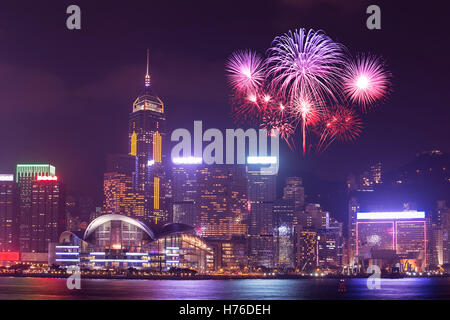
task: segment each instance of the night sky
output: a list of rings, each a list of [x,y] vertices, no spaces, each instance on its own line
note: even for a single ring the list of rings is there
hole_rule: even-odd
[[[299,27],[322,29],[333,39],[346,45],[353,53],[370,51],[385,58],[393,75],[393,94],[377,110],[364,116],[365,130],[355,144],[335,144],[321,155],[310,154],[304,160],[299,151],[282,150],[281,166],[284,174],[309,172],[327,180],[343,180],[349,172],[361,170],[377,161],[382,161],[389,171],[411,160],[418,151],[438,148],[446,152],[450,149],[449,132],[449,49],[446,10],[435,6],[414,6],[412,2],[402,1],[281,0],[273,1],[81,1],[20,1],[2,0],[0,6],[0,173],[13,172],[17,163],[53,163],[70,192],[93,196],[100,205],[102,198],[102,183],[107,153],[127,153],[128,118],[134,99],[143,91],[146,49],[150,48],[152,87],[166,104],[169,132],[180,127],[192,129],[194,120],[203,120],[203,128],[234,128],[230,116],[229,91],[224,72],[226,58],[235,50],[251,48],[263,54],[276,36]],[[82,31],[69,31],[66,27],[66,8],[72,4],[80,5],[82,13]],[[366,29],[366,9],[369,4],[379,4],[382,14],[382,30]]]

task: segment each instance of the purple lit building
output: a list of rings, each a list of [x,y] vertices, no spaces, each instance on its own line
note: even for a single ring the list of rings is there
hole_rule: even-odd
[[[380,256],[380,252],[388,253],[395,256],[405,269],[411,268],[420,270],[424,270],[427,266],[427,244],[428,246],[427,227],[428,223],[424,212],[416,211],[406,211],[402,212],[361,212],[357,213],[356,228],[356,256],[360,259],[369,259]]]

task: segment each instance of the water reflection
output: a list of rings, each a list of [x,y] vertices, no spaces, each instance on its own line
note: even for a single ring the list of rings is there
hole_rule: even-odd
[[[380,290],[368,290],[365,279],[350,279],[346,281],[346,293],[338,293],[338,280],[330,279],[274,280],[270,279],[260,280],[121,280],[96,280],[90,279],[82,280],[82,290],[67,290],[65,279],[25,278],[0,278],[0,299],[131,299],[135,300],[144,299],[175,299],[179,300],[188,299],[200,300],[215,299],[237,299],[241,300],[252,299],[264,300],[281,299],[390,299],[450,299],[450,278],[416,278],[394,279],[382,279]]]

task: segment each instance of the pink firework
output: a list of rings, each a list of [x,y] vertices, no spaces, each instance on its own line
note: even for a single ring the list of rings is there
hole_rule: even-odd
[[[331,40],[324,32],[311,30],[300,29],[293,32],[289,31],[287,34],[275,38],[272,47],[268,50],[267,67],[267,75],[270,80],[272,88],[279,92],[279,94],[288,98],[289,103],[293,103],[301,95],[310,97],[318,103],[323,103],[330,99],[335,100],[335,95],[339,88],[341,73],[342,69],[341,66],[344,62],[343,46]]]
[[[243,51],[235,51],[228,60],[226,67],[226,69],[229,74],[229,81],[233,89],[243,94],[253,93],[257,91],[265,80],[265,72],[262,58],[256,53],[250,50]]]
[[[348,62],[346,69],[343,75],[344,83],[344,91],[352,103],[353,102],[358,104],[365,110],[375,102],[386,96],[390,89],[391,84],[390,83],[391,74],[386,68],[385,64],[382,59],[369,55],[359,54],[356,59]]]
[[[319,121],[322,110],[318,105],[314,103],[312,99],[302,96],[295,100],[293,106],[291,107],[292,113],[298,117],[306,125],[315,125]]]
[[[354,110],[348,107],[338,105],[333,107],[323,114],[322,123],[322,131],[318,149],[324,150],[335,140],[347,142],[354,141],[360,134],[362,130],[362,122],[360,118]]]

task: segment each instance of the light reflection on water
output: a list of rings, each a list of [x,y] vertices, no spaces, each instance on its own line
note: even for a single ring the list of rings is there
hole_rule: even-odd
[[[347,279],[346,284],[346,293],[342,294],[338,293],[338,279],[321,279],[275,280],[270,279],[258,280],[253,279],[245,280],[102,280],[86,279],[81,282],[81,290],[67,290],[65,279],[27,278],[10,278],[0,278],[0,299],[131,299],[135,300],[144,299],[169,299],[179,300],[188,299],[197,300],[218,299],[228,300],[267,299],[271,300],[284,299],[427,299],[450,299],[450,278],[415,278],[393,279],[381,279],[381,290],[368,290],[365,279]]]

